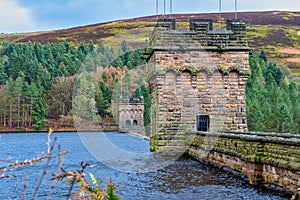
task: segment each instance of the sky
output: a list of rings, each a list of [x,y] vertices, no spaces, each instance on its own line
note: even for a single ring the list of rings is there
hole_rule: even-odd
[[[152,15],[156,15],[156,0],[0,0],[0,33],[12,33],[38,31],[58,29],[66,28],[109,21],[123,19]],[[300,0],[238,0],[238,11],[262,11],[273,10],[300,11]],[[219,8],[218,4],[220,0],[173,0],[173,13],[197,13],[218,12]],[[234,0],[222,0],[222,11],[227,12],[234,11]],[[164,0],[159,0],[159,13],[163,13],[163,4]],[[169,12],[169,4],[170,0],[165,0],[167,13]]]

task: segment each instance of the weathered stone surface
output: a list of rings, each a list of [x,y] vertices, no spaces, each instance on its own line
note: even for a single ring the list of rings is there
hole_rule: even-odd
[[[222,131],[226,130],[247,131],[246,116],[246,107],[245,90],[246,84],[250,71],[248,62],[250,49],[247,45],[246,37],[244,28],[238,29],[233,25],[238,22],[228,22],[228,31],[213,30],[213,27],[204,22],[204,30],[201,21],[190,22],[191,28],[188,30],[176,30],[174,21],[167,22],[165,21],[159,22],[150,39],[149,55],[148,68],[149,83],[151,88],[152,98],[151,118],[152,122],[151,129],[151,134],[155,136],[159,132],[166,132],[163,130],[178,132],[197,131],[197,116],[209,116],[209,131]],[[156,144],[156,137],[152,137],[151,143]],[[240,27],[245,27],[245,23],[238,21]],[[153,150],[155,150],[155,145],[151,145]],[[165,23],[169,23],[168,27]]]
[[[300,135],[292,135],[273,133],[208,133],[202,132],[195,135],[190,133],[191,139],[190,137],[191,146],[188,151],[189,155],[197,159],[203,160],[207,162],[210,162],[233,169],[244,175],[248,176],[250,183],[254,184],[258,181],[268,184],[271,183],[279,186],[287,190],[296,192],[299,186],[298,183],[300,179]]]
[[[119,131],[122,132],[126,132],[146,136],[146,134],[144,124],[144,104],[143,100],[142,100],[138,102],[131,102],[128,100],[127,102],[123,102],[119,103],[118,113],[119,113],[118,121],[119,123]]]

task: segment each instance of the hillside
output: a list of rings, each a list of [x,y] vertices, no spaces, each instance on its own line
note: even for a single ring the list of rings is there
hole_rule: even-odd
[[[249,46],[255,51],[259,51],[263,48],[268,56],[272,59],[288,66],[294,72],[300,76],[300,12],[266,11],[268,12],[242,12],[237,15],[248,24],[248,36]],[[89,42],[91,39],[96,44],[100,42],[117,48],[120,44],[122,40],[126,40],[131,47],[143,46],[145,42],[151,33],[156,22],[158,16],[147,16],[138,18],[128,19],[76,27],[68,29],[29,33],[9,34],[0,34],[0,41],[28,42],[28,41],[45,43],[48,42],[58,42],[65,41],[78,46],[80,41]],[[208,14],[176,14],[172,16],[178,21],[181,21],[192,18],[211,18],[216,22],[218,18],[218,13],[212,13]],[[234,17],[234,13],[225,13],[222,15],[225,19]],[[183,26],[188,24],[182,23]]]

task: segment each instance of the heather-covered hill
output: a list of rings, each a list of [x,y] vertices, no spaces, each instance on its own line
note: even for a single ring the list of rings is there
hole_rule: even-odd
[[[249,45],[254,51],[260,51],[262,48],[271,59],[287,65],[290,69],[298,75],[300,75],[300,12],[276,11],[268,11],[264,12],[244,12],[238,13],[238,17],[242,19],[247,23],[248,31],[247,33]],[[147,16],[145,17],[135,18],[102,23],[83,26],[60,30],[56,30],[43,32],[8,34],[0,34],[0,41],[28,42],[28,41],[45,43],[48,42],[60,42],[65,41],[77,46],[82,41],[88,43],[91,39],[95,44],[102,42],[110,46],[117,48],[124,39],[131,47],[143,47],[145,42],[150,35],[157,20],[158,16]],[[207,14],[176,14],[172,16],[178,21],[185,21],[192,18],[212,18],[216,23],[220,14],[217,13],[211,13]],[[225,19],[234,17],[234,13],[225,13],[221,16]],[[187,23],[179,23],[179,26],[187,26]]]

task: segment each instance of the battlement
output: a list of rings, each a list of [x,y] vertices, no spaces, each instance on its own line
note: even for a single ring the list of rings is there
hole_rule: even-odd
[[[213,28],[213,19],[190,19],[190,27],[185,29],[176,28],[176,23],[175,19],[159,19],[150,39],[150,44],[147,53],[148,55],[157,50],[197,50],[201,49],[214,51],[215,50],[219,51],[234,50],[250,50],[247,43],[246,34],[246,24],[242,20],[238,19],[228,19],[226,22],[226,28]]]
[[[144,101],[143,96],[141,96],[136,98],[132,97],[128,98],[122,97],[120,97],[120,102],[124,104],[144,104]]]

